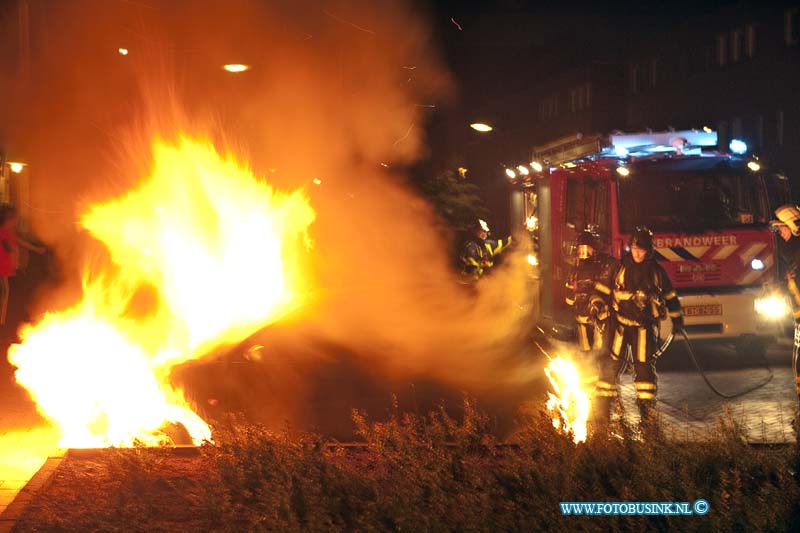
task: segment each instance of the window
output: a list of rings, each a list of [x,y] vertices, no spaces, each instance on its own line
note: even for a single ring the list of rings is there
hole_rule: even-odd
[[[566,257],[574,257],[573,250],[574,242],[578,233],[587,229],[597,232],[601,237],[601,242],[607,245],[610,240],[611,221],[610,206],[611,182],[581,176],[567,178],[565,191],[566,197],[564,203],[566,207],[563,222],[563,230],[560,247],[562,254]]]
[[[740,61],[741,57],[742,37],[742,31],[737,29],[732,31],[730,37],[731,58],[731,62],[735,63]]]
[[[620,212],[620,231],[627,232],[637,225],[645,225],[653,231],[690,232],[742,227],[767,223],[771,214],[766,207],[766,193],[760,181],[753,179],[753,175],[743,163],[721,167],[714,161],[703,167],[692,162],[693,168],[688,165],[671,169],[647,168],[636,169],[636,179],[618,180],[619,204],[627,207]]]
[[[728,146],[729,140],[728,121],[720,121],[717,123],[718,141],[718,145],[722,147]]]
[[[788,45],[796,45],[800,40],[800,8],[790,8],[785,11],[784,19],[785,27],[784,31],[785,33],[785,43]]]
[[[719,34],[716,39],[716,59],[717,65],[722,66],[727,65],[728,51],[728,40],[726,34]]]
[[[528,188],[523,191],[523,212],[525,228],[534,233],[538,237],[539,222],[538,197],[536,188]]]
[[[543,99],[539,102],[539,115],[541,120],[544,120],[554,118],[558,113],[558,95],[554,95]]]
[[[650,79],[650,87],[656,87],[657,81],[657,59],[653,58],[650,62],[650,67],[649,71]]]
[[[588,220],[589,202],[591,198],[586,189],[582,178],[567,179],[566,194],[566,223],[568,227],[576,231],[581,231],[586,228],[586,224]]]
[[[731,134],[733,139],[741,139],[743,130],[742,125],[742,119],[739,117],[737,117],[732,120],[732,130]]]
[[[607,243],[610,239],[610,195],[609,182],[605,181],[597,181],[595,184],[595,207],[593,224],[597,233],[600,235],[602,241]]]
[[[754,58],[756,51],[756,29],[754,24],[748,24],[745,28],[745,46],[746,54],[748,58]]]
[[[758,114],[755,118],[755,135],[758,147],[764,147],[764,120],[762,114]]]
[[[582,84],[569,90],[570,111],[574,113],[580,111],[589,107],[588,102],[587,85]]]
[[[773,211],[778,206],[789,204],[793,203],[792,198],[790,182],[784,174],[778,173],[770,173],[764,176],[767,187],[767,191],[769,199],[770,210]]]

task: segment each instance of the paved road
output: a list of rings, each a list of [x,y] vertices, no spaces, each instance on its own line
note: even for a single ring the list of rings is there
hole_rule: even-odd
[[[0,351],[4,360],[0,364],[0,512],[1,515],[20,490],[41,466],[49,455],[56,449],[57,435],[36,412],[34,405],[27,393],[14,383],[12,370],[5,358],[6,349],[4,345]]]
[[[704,382],[701,376],[690,366],[684,349],[677,345],[664,355],[664,366],[669,369],[659,371],[659,410],[670,434],[675,438],[686,440],[701,439],[717,429],[721,416],[740,423],[750,442],[784,443],[796,441],[790,424],[796,413],[798,402],[794,390],[794,377],[790,365],[792,344],[785,338],[769,348],[766,358],[773,372],[773,379],[763,387],[735,399],[727,400],[714,394]],[[724,393],[732,394],[762,382],[770,375],[756,356],[742,362],[732,350],[725,346],[696,346],[697,356],[711,382]],[[633,419],[638,418],[630,374],[623,377],[623,402],[625,413]]]

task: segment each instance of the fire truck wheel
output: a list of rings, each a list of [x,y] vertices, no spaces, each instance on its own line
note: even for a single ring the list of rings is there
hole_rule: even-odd
[[[763,360],[766,354],[767,346],[767,342],[763,339],[755,337],[745,337],[736,342],[736,349],[737,359],[742,362],[759,362]]]

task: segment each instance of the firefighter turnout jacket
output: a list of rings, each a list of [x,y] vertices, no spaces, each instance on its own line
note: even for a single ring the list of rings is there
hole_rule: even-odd
[[[783,243],[782,254],[787,263],[786,274],[787,287],[791,297],[793,315],[795,323],[793,349],[792,365],[795,378],[796,393],[800,398],[800,237],[792,236],[787,242]]]
[[[630,347],[632,355],[637,402],[643,420],[649,419],[657,396],[657,378],[654,355],[658,341],[655,325],[668,316],[672,319],[674,331],[683,328],[683,318],[680,303],[667,273],[652,256],[639,263],[635,262],[630,254],[625,254],[613,278],[611,294],[613,319],[610,345],[601,363],[601,374],[596,386],[598,396],[610,400],[618,396],[618,383],[619,375],[625,365],[625,354]],[[610,405],[606,402],[606,413]]]
[[[591,257],[579,261],[577,266],[566,283],[567,293],[565,300],[567,304],[573,308],[578,326],[578,338],[581,349],[585,351],[602,348],[603,338],[602,330],[610,314],[611,298],[611,283],[613,275],[617,268],[618,262],[611,256],[601,253],[597,253]],[[593,332],[591,328],[597,328]]]
[[[618,321],[622,326],[652,326],[669,316],[677,327],[683,327],[683,315],[678,297],[666,272],[658,262],[651,257],[640,263],[636,263],[630,254],[625,254],[612,282],[612,305]]]
[[[793,237],[783,244],[782,249],[782,254],[787,264],[786,273],[787,286],[792,300],[793,317],[796,323],[800,322],[800,237]]]
[[[463,272],[476,278],[480,278],[487,270],[494,266],[495,257],[507,248],[511,241],[511,237],[505,240],[499,240],[481,239],[474,237],[466,243],[461,259],[463,266]]]

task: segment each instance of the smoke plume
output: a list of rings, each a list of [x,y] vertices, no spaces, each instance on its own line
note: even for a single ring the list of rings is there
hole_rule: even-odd
[[[339,375],[330,393],[358,408],[361,394],[384,394],[373,382],[384,380],[394,386],[433,381],[458,390],[521,399],[542,369],[529,360],[530,292],[524,242],[507,256],[495,275],[472,288],[459,283],[431,207],[407,186],[401,169],[424,153],[426,112],[456,93],[439,58],[421,6],[406,2],[284,0],[280,1],[28,0],[29,54],[24,53],[22,18],[7,7],[5,35],[21,53],[10,59],[18,74],[6,85],[2,108],[4,146],[29,162],[29,197],[20,197],[34,233],[56,251],[64,272],[65,284],[36,298],[38,311],[59,308],[75,298],[82,268],[99,253],[75,223],[90,203],[119,195],[148,174],[153,137],[171,138],[181,131],[212,139],[220,150],[233,151],[259,174],[281,189],[306,188],[317,214],[307,259],[316,290],[288,321],[260,332],[237,349],[240,356],[209,360],[177,374],[201,403],[208,398],[216,405],[246,409],[275,424],[287,419],[319,423],[313,406],[337,401],[315,389],[324,375]],[[228,63],[247,64],[251,70],[234,75],[221,68]]]

